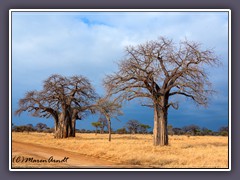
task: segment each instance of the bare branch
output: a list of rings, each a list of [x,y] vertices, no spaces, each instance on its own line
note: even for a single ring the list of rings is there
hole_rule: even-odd
[[[207,105],[209,96],[212,92],[210,80],[208,80],[208,76],[204,69],[205,65],[215,66],[219,64],[219,60],[211,49],[202,49],[200,44],[186,40],[179,43],[179,47],[175,46],[172,41],[161,36],[157,41],[151,41],[135,46],[130,46],[126,48],[126,56],[119,64],[119,71],[114,74],[107,76],[104,81],[104,85],[106,88],[108,94],[112,95],[116,94],[126,100],[131,100],[137,98],[147,98],[151,99],[153,103],[159,103],[162,108],[177,107],[174,103],[168,103],[169,97],[175,95],[183,95],[191,99],[200,105]]]
[[[80,76],[75,76],[68,78],[60,75],[54,74],[44,81],[43,90],[39,91],[31,91],[26,93],[25,97],[19,100],[19,109],[15,110],[15,115],[21,115],[22,112],[26,112],[31,113],[32,116],[44,117],[47,118],[51,116],[55,119],[57,119],[60,112],[67,111],[71,112],[73,117],[80,119],[83,117],[84,111],[89,110],[91,105],[95,100],[97,96],[93,88],[87,78]]]

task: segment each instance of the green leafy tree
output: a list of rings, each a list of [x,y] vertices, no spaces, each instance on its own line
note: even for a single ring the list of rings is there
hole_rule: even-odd
[[[97,134],[99,126],[100,128],[101,126],[101,122],[93,122],[91,123],[93,127],[94,126],[96,128],[96,132],[95,133]]]
[[[151,128],[149,125],[145,124],[140,124],[139,127],[139,132],[143,134],[145,134],[149,131],[147,130]]]
[[[226,126],[224,126],[219,129],[219,134],[222,136],[228,136],[229,130],[230,129]]]

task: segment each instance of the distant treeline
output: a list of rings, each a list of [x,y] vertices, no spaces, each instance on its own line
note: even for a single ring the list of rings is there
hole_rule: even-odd
[[[47,124],[42,123],[38,123],[37,125],[36,123],[36,126],[31,125],[33,124],[21,125],[17,126],[17,125],[12,124],[12,132],[43,132],[52,133],[54,132],[54,128],[51,128],[46,125]]]
[[[230,129],[226,126],[221,127],[218,131],[213,131],[207,128],[203,127],[202,128],[196,125],[191,125],[185,126],[181,128],[177,127],[173,127],[172,125],[168,125],[168,134],[171,135],[178,135],[199,136],[203,136],[207,135],[214,136],[228,136],[229,130]],[[139,123],[137,120],[131,120],[127,122],[125,126],[116,130],[111,129],[112,134],[151,134],[154,132],[147,130],[151,128],[150,127],[149,125]],[[17,126],[13,124],[12,125],[12,132],[39,132],[50,133],[54,133],[54,128],[49,128],[46,124],[42,123],[39,123],[34,126],[31,124]],[[100,126],[100,129],[96,128],[96,130],[80,129],[76,129],[77,134],[78,133],[108,133],[108,130],[106,130]],[[96,123],[92,123],[92,125],[96,127]]]

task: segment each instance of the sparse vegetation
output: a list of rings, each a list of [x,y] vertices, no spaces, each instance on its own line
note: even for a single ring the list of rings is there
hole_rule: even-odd
[[[169,125],[168,128],[169,135],[178,135],[199,136],[228,136],[228,127],[226,126],[221,127],[218,131],[213,131],[205,127],[201,128],[199,126],[195,125],[191,125],[182,127],[183,128],[174,127],[171,125]],[[139,121],[135,120],[131,120],[127,122],[125,126],[114,131],[111,127],[111,133],[124,134],[131,134],[132,132],[133,127],[136,127],[134,133],[135,134],[152,134],[153,132],[147,130],[152,127],[146,124],[141,124]],[[13,124],[12,125],[12,132],[41,132],[54,133],[54,129],[53,127],[51,128],[49,127],[45,124],[41,123],[37,123],[35,127],[31,124],[17,126]],[[95,133],[99,132],[103,134],[108,132],[101,128],[103,127],[102,122],[98,120],[97,122],[92,122],[91,124],[95,129],[96,130],[80,129],[76,129],[77,134],[78,133]],[[97,129],[100,128],[100,131]]]
[[[172,168],[228,168],[228,138],[223,136],[190,136],[189,138],[186,136],[176,136],[174,135],[169,137],[169,146],[152,146],[152,135],[148,134],[113,134],[112,137],[113,141],[110,143],[106,140],[109,134],[100,134],[96,136],[93,134],[81,133],[77,133],[75,138],[59,139],[54,139],[53,136],[47,133],[38,133],[34,132],[26,133],[19,133],[13,132],[12,137],[13,141],[29,143],[40,145],[44,147],[48,147],[57,148],[63,150],[97,158],[110,161],[120,165],[137,165],[141,167]]]

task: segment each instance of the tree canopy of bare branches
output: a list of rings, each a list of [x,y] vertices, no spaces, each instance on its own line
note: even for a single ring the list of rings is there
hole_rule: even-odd
[[[140,126],[140,125],[139,121],[135,120],[129,120],[126,124],[126,126],[131,134],[133,134],[137,133]]]
[[[154,127],[153,131],[154,135],[154,145],[167,145],[168,143],[167,123],[168,109],[171,107],[178,109],[178,104],[173,97],[178,96],[184,96],[193,100],[198,105],[207,106],[210,95],[214,92],[206,71],[206,65],[211,66],[218,65],[219,61],[212,49],[203,49],[199,43],[186,40],[182,41],[177,45],[171,40],[164,37],[161,37],[156,40],[147,42],[136,46],[130,46],[126,47],[126,56],[118,65],[119,69],[116,73],[107,76],[104,81],[104,84],[109,94],[116,94],[123,99],[127,100],[131,100],[135,98],[142,98],[149,99],[151,103],[145,105],[154,108]]]
[[[115,98],[111,99],[107,96],[105,97],[99,98],[94,106],[94,109],[99,112],[103,115],[104,115],[107,120],[108,124],[108,128],[109,136],[108,140],[111,141],[111,118],[116,118],[117,120],[118,116],[119,116],[123,114],[121,110],[122,106],[118,98]]]
[[[25,111],[29,113],[33,116],[39,117],[43,117],[47,118],[52,117],[55,122],[55,138],[75,137],[75,126],[76,120],[80,120],[89,113],[91,113],[91,106],[97,97],[94,89],[87,78],[82,76],[73,76],[68,78],[60,75],[55,74],[46,79],[43,84],[43,90],[39,91],[31,91],[26,93],[25,97],[19,100],[19,109],[15,111],[15,114],[18,115]]]

